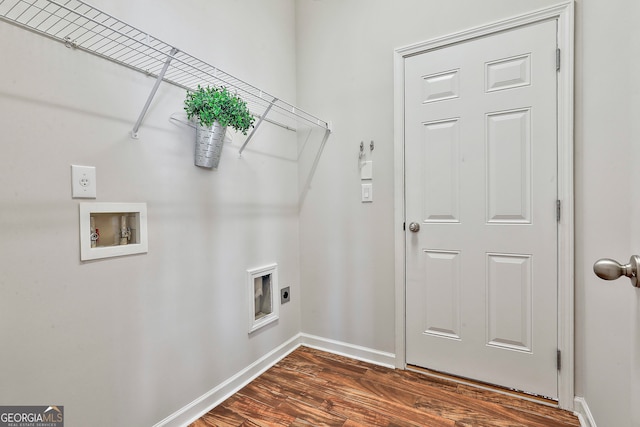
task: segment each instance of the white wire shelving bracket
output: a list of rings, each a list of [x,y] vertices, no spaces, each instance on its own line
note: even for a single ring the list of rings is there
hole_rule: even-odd
[[[316,126],[325,130],[325,139],[331,131],[329,122],[320,119],[272,95],[150,35],[80,0],[0,0],[0,19],[19,26],[63,43],[68,47],[85,51],[156,78],[155,84],[131,133],[133,138],[137,138],[139,128],[161,82],[166,82],[190,91],[195,90],[199,86],[223,86],[236,93],[246,101],[251,113],[259,119],[239,152],[242,152],[260,124],[265,121],[293,131],[297,130],[300,124]]]

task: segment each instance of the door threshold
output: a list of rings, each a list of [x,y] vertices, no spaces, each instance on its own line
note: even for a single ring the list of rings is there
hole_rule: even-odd
[[[558,408],[559,404],[558,400],[551,398],[504,387],[471,379],[429,369],[414,365],[406,364],[406,370],[424,374],[424,375],[453,382],[482,390],[490,391],[512,397],[529,401],[548,406]]]

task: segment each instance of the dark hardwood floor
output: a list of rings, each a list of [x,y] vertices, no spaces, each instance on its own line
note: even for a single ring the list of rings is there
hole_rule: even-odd
[[[580,425],[577,418],[571,413],[541,404],[470,386],[413,372],[386,368],[305,347],[300,347],[234,395],[193,423],[189,427],[268,426],[330,426],[353,427],[363,426],[408,427],[575,427]]]

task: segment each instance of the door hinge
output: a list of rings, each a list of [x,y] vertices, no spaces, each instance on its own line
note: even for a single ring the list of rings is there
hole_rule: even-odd
[[[558,349],[557,352],[557,369],[558,371],[561,370],[561,350]]]
[[[557,222],[560,222],[561,218],[561,202],[562,201],[558,200],[556,202],[556,212]]]
[[[557,48],[556,51],[556,71],[560,71],[561,57],[561,52],[560,48]]]

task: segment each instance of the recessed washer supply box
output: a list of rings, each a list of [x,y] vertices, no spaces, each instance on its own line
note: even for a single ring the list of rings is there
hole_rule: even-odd
[[[147,208],[146,203],[80,203],[79,207],[80,215],[80,253],[82,261],[144,253],[148,252],[147,225]]]

